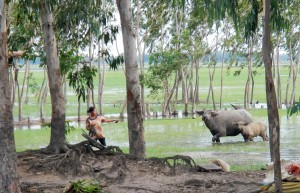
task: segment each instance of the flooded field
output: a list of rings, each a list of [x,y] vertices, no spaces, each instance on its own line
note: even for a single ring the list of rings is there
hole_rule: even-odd
[[[254,138],[254,142],[244,142],[242,135],[231,137],[221,137],[221,143],[211,143],[212,136],[210,132],[206,127],[200,117],[194,118],[180,118],[151,119],[144,121],[145,136],[147,157],[163,157],[176,155],[178,154],[191,156],[197,163],[203,163],[208,162],[213,159],[223,159],[231,165],[251,165],[264,164],[270,162],[269,143],[264,141],[259,137]],[[299,117],[293,117],[289,119],[282,115],[281,120],[281,158],[288,160],[300,160],[300,134],[299,129],[300,121]],[[47,146],[49,142],[50,128],[40,128],[39,126],[23,127],[24,128],[15,130],[15,134],[17,150],[22,151],[26,149],[33,149]],[[128,139],[127,122],[121,122],[104,125],[104,130],[106,137],[107,145],[119,146],[124,152],[128,152]],[[86,128],[84,123],[74,123],[76,130],[67,136],[69,143],[77,143],[85,139],[81,136],[82,130]],[[267,117],[254,117],[254,120],[263,122],[267,124]]]

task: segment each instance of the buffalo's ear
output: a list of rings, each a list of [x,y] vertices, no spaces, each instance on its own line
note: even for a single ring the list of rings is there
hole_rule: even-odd
[[[196,112],[199,116],[203,116],[204,112],[205,111],[200,111],[196,110]]]
[[[218,111],[211,111],[211,116],[214,117],[218,115]]]

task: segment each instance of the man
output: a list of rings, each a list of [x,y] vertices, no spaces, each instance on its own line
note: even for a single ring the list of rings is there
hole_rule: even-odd
[[[87,119],[86,120],[86,129],[89,130],[89,134],[91,138],[97,141],[98,140],[104,146],[106,146],[105,136],[103,132],[103,129],[101,125],[102,122],[113,122],[117,123],[119,121],[117,120],[111,120],[107,119],[101,115],[97,114],[96,109],[95,107],[90,107],[87,112],[89,115]]]

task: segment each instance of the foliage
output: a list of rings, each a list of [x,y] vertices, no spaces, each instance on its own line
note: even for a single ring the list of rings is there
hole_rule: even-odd
[[[72,132],[75,131],[75,127],[70,123],[73,123],[69,120],[66,120],[65,123],[65,134],[68,135]],[[42,123],[41,127],[44,128],[51,128],[51,122],[46,122]]]
[[[32,93],[35,93],[40,90],[40,87],[37,83],[34,77],[33,78],[33,73],[29,73],[28,78],[27,76],[28,80],[28,86],[31,90]]]
[[[71,187],[64,191],[64,193],[104,193],[103,188],[102,190],[101,186],[98,181],[88,181],[84,179],[82,180],[80,180],[71,182]]]
[[[170,50],[172,51],[167,51],[156,53],[150,55],[149,64],[149,68],[147,72],[141,81],[146,86],[151,89],[151,94],[154,95],[165,88],[165,83],[169,78],[173,78],[174,75],[179,69],[182,64],[185,64],[188,59],[186,55],[182,53],[181,53],[177,50]]]
[[[94,88],[93,81],[93,77],[96,76],[97,70],[95,67],[91,66],[83,65],[84,66],[77,71],[78,70],[76,70],[72,72],[69,72],[68,77],[69,82],[69,86],[73,87],[77,96],[79,101],[82,96],[82,98],[85,103],[86,95],[86,88],[92,89]]]
[[[65,123],[66,127],[65,125],[65,134],[68,135],[72,132],[75,131],[75,127],[70,123],[73,123],[69,120],[66,120]]]
[[[300,111],[300,99],[299,102],[294,102],[294,104],[290,107],[287,108],[287,118],[288,118],[296,114],[297,114],[297,116]]]
[[[118,56],[114,57],[116,56],[107,57],[106,60],[109,65],[111,69],[116,70],[119,68],[117,67],[124,63],[124,56],[122,55],[120,55]]]

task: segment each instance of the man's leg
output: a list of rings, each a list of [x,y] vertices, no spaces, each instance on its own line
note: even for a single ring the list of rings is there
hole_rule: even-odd
[[[100,143],[104,146],[106,146],[106,142],[105,138],[99,138]]]

